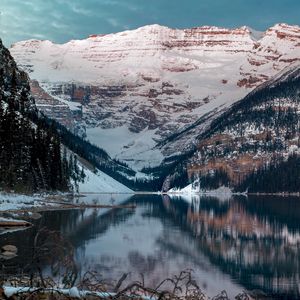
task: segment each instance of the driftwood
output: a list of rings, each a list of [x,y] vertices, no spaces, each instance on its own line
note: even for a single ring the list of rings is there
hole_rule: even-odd
[[[17,227],[29,227],[33,225],[30,222],[24,221],[4,220],[6,221],[2,220],[4,221],[0,221],[0,227],[4,228]]]
[[[79,209],[92,208],[99,209],[103,208],[114,209],[135,209],[137,205],[130,204],[132,205],[119,205],[89,204],[82,203],[80,204],[76,204],[65,202],[51,202],[51,201],[47,203],[53,204],[57,204],[57,206],[50,206],[45,204],[45,206],[35,207],[31,207],[27,209],[7,210],[6,209],[5,213],[20,213],[35,212],[35,213],[47,211],[70,210],[68,209]]]
[[[79,204],[75,204],[67,203],[69,204],[61,203],[57,203],[60,205],[55,207],[53,206],[42,207],[36,210],[36,211],[43,212],[41,211],[60,210],[79,209],[86,209],[90,208],[99,209],[103,208],[112,209],[135,209],[136,207],[136,205],[106,205],[98,204],[100,205],[94,204],[83,204],[85,203]]]
[[[87,204],[83,203],[81,204],[69,204],[71,207],[76,208],[107,208],[114,209],[125,208],[132,209],[136,208],[136,205],[130,204],[132,205],[112,205],[94,204]]]

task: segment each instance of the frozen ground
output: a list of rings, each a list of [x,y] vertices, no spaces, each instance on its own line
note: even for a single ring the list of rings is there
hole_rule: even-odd
[[[43,195],[27,195],[8,193],[0,192],[0,212],[3,211],[17,210],[22,209],[26,207],[28,208],[37,207],[44,205],[46,200],[46,195],[42,196]]]

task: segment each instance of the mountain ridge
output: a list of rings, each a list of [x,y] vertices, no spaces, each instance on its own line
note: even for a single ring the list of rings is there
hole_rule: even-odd
[[[106,136],[114,136],[116,141],[112,155],[118,159],[124,161],[137,171],[148,166],[150,160],[150,167],[158,166],[177,152],[182,152],[195,142],[195,134],[175,144],[169,144],[161,148],[155,147],[169,137],[184,130],[207,114],[211,115],[207,123],[233,103],[241,99],[256,87],[270,79],[283,69],[300,58],[300,27],[280,23],[268,29],[259,40],[254,40],[246,26],[234,30],[207,26],[181,30],[171,29],[157,25],[146,26],[138,29],[114,34],[102,35],[95,35],[83,40],[74,40],[62,45],[56,45],[49,42],[30,41],[17,43],[10,50],[20,66],[29,72],[31,78],[38,81],[43,90],[62,104],[69,106],[61,119],[68,120],[70,129],[80,134],[85,133],[90,141],[110,152]],[[37,98],[38,107],[51,117],[56,117],[52,112],[56,105],[44,99]]]
[[[107,36],[119,35],[123,35],[127,33],[139,31],[139,30],[146,31],[148,30],[153,33],[157,30],[166,30],[182,32],[195,31],[199,31],[224,32],[233,32],[240,33],[244,32],[249,34],[253,36],[254,40],[259,40],[268,32],[272,31],[276,31],[284,29],[292,29],[300,27],[298,24],[290,24],[282,22],[282,23],[279,22],[270,27],[265,30],[258,30],[252,27],[245,25],[238,27],[224,27],[220,26],[206,25],[191,27],[182,28],[172,27],[167,26],[156,23],[151,24],[142,26],[135,28],[121,31],[110,33],[98,33],[90,34],[80,39],[72,39],[66,42],[57,43],[52,41],[48,39],[37,39],[35,38],[18,41],[11,44],[11,47],[14,47],[14,45],[19,43],[33,41],[31,42],[38,41],[49,42],[49,43],[58,45],[62,45],[78,41],[82,41],[91,38],[91,39],[99,37],[100,38]]]
[[[277,193],[299,192],[300,176],[298,172],[300,161],[299,156],[300,152],[299,109],[299,96],[300,64],[291,66],[275,78],[257,88],[240,101],[233,104],[231,108],[214,120],[207,129],[202,133],[194,152],[179,165],[175,169],[172,176],[167,177],[165,184],[167,190],[170,183],[181,188],[197,179],[202,189],[216,189],[224,185],[229,187],[236,191],[262,192]]]

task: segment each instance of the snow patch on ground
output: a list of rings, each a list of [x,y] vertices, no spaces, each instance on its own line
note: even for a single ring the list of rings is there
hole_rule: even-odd
[[[38,292],[40,291],[41,293],[46,292],[51,293],[56,292],[56,293],[75,298],[82,299],[83,299],[88,296],[94,296],[98,298],[110,298],[114,297],[117,293],[103,292],[97,292],[85,290],[80,290],[76,287],[73,287],[69,289],[57,288],[45,288],[41,290],[40,288],[22,287],[3,286],[3,290],[6,297],[9,298],[13,296],[18,294],[31,293]],[[155,299],[152,297],[142,296],[138,297],[144,300],[148,300]],[[134,296],[131,297],[134,298]]]
[[[42,205],[45,203],[41,200],[46,196],[36,195],[29,195],[15,194],[0,192],[0,211],[15,210],[21,209],[25,207],[37,207]]]
[[[176,188],[176,187],[169,190],[168,193],[185,194],[197,194],[201,193],[200,186],[200,184],[198,180],[195,181],[187,186],[183,188]]]
[[[170,189],[167,193],[174,194],[185,194],[190,195],[197,194],[210,196],[215,197],[224,196],[232,196],[233,194],[232,190],[228,187],[222,186],[217,189],[211,190],[201,189],[200,185],[198,181],[196,181],[181,189],[175,188]]]
[[[84,168],[85,175],[86,175],[84,183],[80,182],[79,185],[79,192],[84,193],[92,192],[95,193],[107,193],[126,194],[130,194],[134,193],[131,189],[120,183],[106,174],[98,170],[97,173],[93,173],[90,169]],[[41,194],[27,195],[11,193],[0,192],[0,212],[33,208],[39,207],[47,205],[48,206],[57,205],[52,201],[48,201],[49,194]]]

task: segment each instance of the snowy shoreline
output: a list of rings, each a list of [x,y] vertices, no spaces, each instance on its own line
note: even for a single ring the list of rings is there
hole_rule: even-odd
[[[46,199],[51,194],[34,194],[30,195],[13,193],[1,192],[0,193],[0,211],[3,212],[17,210],[25,209],[26,208],[31,209],[39,207],[45,205]]]
[[[111,191],[105,192],[95,192],[69,193],[35,194],[29,195],[13,193],[0,192],[0,213],[18,211],[24,210],[28,211],[33,210],[45,210],[58,209],[69,202],[65,199],[71,199],[75,197],[85,197],[85,195],[158,195],[181,196],[204,196],[217,197],[224,196],[228,197],[235,196],[280,196],[285,197],[289,196],[300,197],[300,192],[289,192],[267,193],[234,192],[228,188],[222,187],[215,190],[202,190],[196,191],[183,189],[179,190],[173,189],[166,192],[159,191],[155,192],[144,191],[134,192]]]

